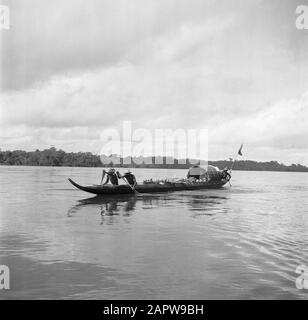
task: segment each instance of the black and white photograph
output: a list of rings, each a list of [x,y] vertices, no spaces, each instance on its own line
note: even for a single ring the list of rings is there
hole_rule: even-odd
[[[53,0],[0,0],[0,300],[98,300],[102,301],[141,300],[155,301],[162,300],[308,300],[308,0]],[[161,308],[157,305],[144,310],[112,304],[100,308],[103,315],[133,318],[142,312],[158,316],[203,314],[201,303],[188,306],[173,302]]]

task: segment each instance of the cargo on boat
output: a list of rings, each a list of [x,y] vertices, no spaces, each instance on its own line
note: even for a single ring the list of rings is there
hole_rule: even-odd
[[[171,181],[165,180],[156,181],[150,180],[145,180],[142,184],[138,184],[133,188],[129,184],[118,185],[104,184],[98,185],[82,186],[70,179],[68,179],[76,188],[89,193],[100,195],[109,195],[126,194],[141,193],[139,194],[147,193],[164,192],[207,189],[220,188],[226,184],[231,178],[230,172],[229,174],[227,170],[222,170],[222,171],[215,167],[209,166],[205,169],[194,165],[188,172],[186,179],[176,180]]]

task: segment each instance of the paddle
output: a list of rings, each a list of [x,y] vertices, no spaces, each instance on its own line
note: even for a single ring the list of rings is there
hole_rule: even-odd
[[[101,183],[100,184],[102,185],[106,172],[103,168],[102,178],[101,179]]]
[[[128,183],[128,182],[125,178],[121,176],[121,180],[122,178],[126,183],[136,194],[140,194],[132,185]]]

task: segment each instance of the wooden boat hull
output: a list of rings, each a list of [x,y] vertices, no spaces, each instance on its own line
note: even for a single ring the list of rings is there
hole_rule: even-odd
[[[203,182],[190,184],[182,183],[150,184],[143,184],[137,185],[135,189],[139,193],[151,193],[170,192],[174,191],[195,190],[207,189],[220,188],[229,181],[225,179],[221,179],[223,180],[215,181]],[[102,185],[82,186],[78,184],[69,178],[70,183],[80,190],[90,193],[98,195],[110,195],[129,194],[133,194],[135,193],[130,186],[126,185],[112,186],[114,185]]]

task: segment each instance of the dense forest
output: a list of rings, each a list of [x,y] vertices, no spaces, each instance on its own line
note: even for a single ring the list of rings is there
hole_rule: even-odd
[[[113,166],[118,167],[149,168],[168,168],[173,169],[178,168],[186,169],[190,167],[188,161],[185,162],[174,159],[174,164],[169,164],[167,157],[161,157],[161,164],[155,164],[155,162],[150,160],[155,158],[138,158],[136,162],[132,161],[132,164],[128,165],[123,164],[128,159],[117,158],[119,159],[118,163],[110,163],[109,165],[105,165],[102,163],[99,155],[95,155],[89,152],[68,153],[62,150],[58,150],[53,147],[42,151],[38,150],[32,152],[28,152],[19,150],[11,151],[0,151],[0,165],[14,165],[37,166],[52,166],[97,167],[109,167]],[[289,166],[276,162],[278,161],[262,162],[258,162],[250,160],[241,160],[236,162],[233,169],[238,170],[274,171],[307,172],[308,172],[308,167],[298,164],[293,164]],[[209,163],[220,168],[230,167],[233,162],[226,160],[220,160],[218,161],[209,161]]]

